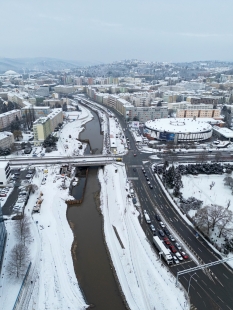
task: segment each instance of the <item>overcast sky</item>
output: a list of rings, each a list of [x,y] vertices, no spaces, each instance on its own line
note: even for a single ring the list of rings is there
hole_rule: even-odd
[[[165,61],[172,62],[177,61],[210,60],[226,60],[233,61],[233,0],[115,0],[3,0],[1,4],[0,33],[0,57],[16,58],[21,57],[51,57],[69,60],[111,62],[111,61],[134,58],[151,61]]]

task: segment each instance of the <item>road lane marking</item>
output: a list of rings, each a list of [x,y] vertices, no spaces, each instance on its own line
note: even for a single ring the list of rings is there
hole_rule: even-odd
[[[227,279],[229,279],[224,273],[223,274]]]
[[[222,303],[224,303],[222,299],[218,296],[217,296]]]
[[[198,246],[199,251],[201,251],[202,253],[202,251]]]
[[[209,290],[211,290],[211,291],[214,295],[215,293],[210,287]]]

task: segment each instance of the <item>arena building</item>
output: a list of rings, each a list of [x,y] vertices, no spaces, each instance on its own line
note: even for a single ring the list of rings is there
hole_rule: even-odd
[[[148,139],[153,140],[153,139],[169,141],[180,142],[201,141],[209,139],[212,135],[212,127],[210,124],[199,119],[183,118],[166,118],[162,119],[151,120],[145,123],[144,134]]]

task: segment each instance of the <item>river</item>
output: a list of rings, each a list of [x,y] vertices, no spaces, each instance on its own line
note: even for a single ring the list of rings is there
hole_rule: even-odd
[[[95,309],[104,310],[120,310],[126,309],[116,281],[114,277],[105,245],[102,228],[103,226],[103,219],[99,209],[100,202],[99,199],[100,187],[97,176],[98,170],[97,166],[89,169],[83,202],[79,205],[69,206],[67,210],[67,218],[74,235],[74,240],[72,248],[72,254],[75,272],[80,285],[86,298],[86,303],[93,305]],[[98,154],[102,152],[103,135],[101,134],[99,120],[97,114],[93,112],[94,119],[86,124],[85,129],[79,136],[80,139],[89,139],[91,149],[93,153]]]

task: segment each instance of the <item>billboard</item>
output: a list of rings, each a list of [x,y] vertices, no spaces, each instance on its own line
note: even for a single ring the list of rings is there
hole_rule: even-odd
[[[159,137],[159,139],[169,141],[174,141],[175,135],[174,133],[162,132],[160,132]]]

